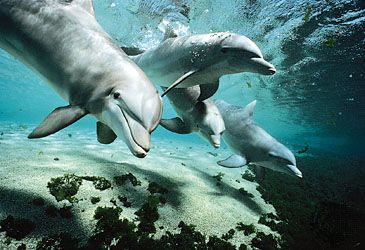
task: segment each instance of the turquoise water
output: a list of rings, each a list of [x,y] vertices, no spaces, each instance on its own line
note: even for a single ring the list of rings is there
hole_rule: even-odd
[[[365,31],[365,2],[361,0],[294,1],[256,0],[224,0],[182,1],[168,0],[159,1],[147,0],[123,1],[103,0],[94,2],[96,19],[120,46],[135,46],[145,49],[157,46],[162,39],[164,25],[169,22],[180,35],[228,31],[248,36],[260,47],[265,58],[277,67],[277,73],[271,77],[249,73],[223,76],[220,80],[220,86],[215,98],[223,99],[235,105],[244,106],[254,99],[258,101],[254,115],[255,121],[296,154],[299,168],[303,170],[304,181],[299,183],[271,172],[261,184],[265,189],[273,189],[289,197],[297,191],[301,193],[293,202],[294,207],[304,200],[311,205],[321,204],[319,210],[334,209],[329,203],[348,204],[354,210],[364,212],[364,178],[365,128],[365,63],[364,59]],[[0,123],[3,127],[8,125],[34,127],[53,109],[66,104],[39,76],[4,51],[0,49]],[[315,238],[316,247],[352,249],[360,249],[359,236],[362,229],[347,234],[344,245],[330,244],[316,235],[292,233],[289,242],[294,246],[299,241]],[[154,146],[158,146],[159,137],[177,142],[182,141],[208,145],[195,134],[179,135],[171,133],[160,127],[152,134]],[[95,129],[95,118],[87,117],[71,126],[75,131],[79,128],[92,133]],[[306,217],[305,210],[294,222],[301,223],[304,232],[310,228],[307,220],[332,221],[323,217]],[[285,213],[285,209],[281,203],[285,198],[266,193],[268,199],[280,213]],[[164,97],[164,118],[175,117],[174,111]],[[287,191],[279,186],[286,182],[295,191]],[[309,150],[303,156],[296,153],[309,144]],[[304,192],[312,192],[307,197]],[[319,228],[323,235],[324,228]],[[314,208],[309,212],[318,211]]]

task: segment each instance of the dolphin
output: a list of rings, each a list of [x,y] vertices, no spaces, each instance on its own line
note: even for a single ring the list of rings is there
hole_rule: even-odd
[[[221,135],[225,129],[225,125],[222,117],[218,109],[212,100],[208,99],[201,101],[197,100],[200,95],[200,86],[196,85],[196,86],[185,88],[177,88],[168,93],[167,96],[173,108],[180,117],[176,117],[172,119],[161,119],[160,124],[165,128],[173,132],[181,134],[186,134],[196,132],[202,137],[209,141],[213,147],[218,148],[220,144]]]
[[[198,85],[202,86],[198,100],[201,101],[211,97],[217,90],[219,86],[219,78],[223,75],[244,72],[251,72],[266,75],[273,75],[276,71],[274,66],[263,59],[263,55],[258,47],[255,43],[245,36],[227,32],[213,33],[178,37],[174,34],[171,28],[166,31],[164,40],[156,48],[152,48],[139,55],[135,55],[131,57],[144,71],[152,81],[156,84],[167,88],[162,96],[166,95],[172,88],[184,88]]]
[[[105,137],[111,130],[124,141],[132,153],[138,157],[145,157],[150,148],[150,134],[158,126],[162,113],[162,101],[156,89],[141,69],[113,42],[111,37],[105,32],[95,19],[92,0],[0,0],[0,47],[26,64],[42,76],[59,95],[68,102],[68,106],[56,108],[28,137],[33,138],[38,138],[50,135],[68,126],[88,114],[93,115],[99,121],[97,126],[98,140],[102,143],[109,143],[113,138]]]
[[[215,100],[214,102],[221,113],[225,123],[226,129],[222,136],[224,141],[234,153],[234,154],[224,160],[216,162],[223,167],[234,168],[240,167],[252,163],[252,164],[302,178],[302,174],[296,165],[296,160],[292,152],[286,147],[275,139],[263,129],[254,122],[252,117],[254,108],[256,104],[256,100],[247,105],[245,108],[234,106],[222,100]]]

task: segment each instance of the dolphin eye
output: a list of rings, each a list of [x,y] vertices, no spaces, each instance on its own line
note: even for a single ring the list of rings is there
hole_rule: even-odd
[[[118,99],[120,97],[120,93],[119,92],[115,92],[113,95],[114,100],[115,99]]]

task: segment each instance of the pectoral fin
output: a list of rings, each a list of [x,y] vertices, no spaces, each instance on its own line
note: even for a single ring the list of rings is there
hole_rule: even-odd
[[[189,77],[197,72],[197,70],[192,70],[186,73],[178,79],[171,85],[166,89],[165,90],[163,94],[160,96],[162,97],[168,93],[169,91],[176,87]]]
[[[200,95],[198,99],[198,101],[204,101],[204,100],[209,98],[214,95],[217,91],[219,87],[219,81],[215,82],[217,83],[209,84],[204,84],[200,85]]]
[[[231,156],[224,160],[218,161],[217,164],[224,167],[229,168],[238,168],[243,166],[247,164],[247,161],[245,157],[237,155],[231,155]]]
[[[105,144],[109,144],[113,142],[117,137],[117,136],[112,129],[111,129],[106,125],[98,121],[97,124],[97,139],[99,143]]]
[[[178,117],[171,119],[161,119],[160,124],[161,125],[166,129],[179,134],[187,134],[191,133],[191,129]]]
[[[29,139],[46,137],[51,134],[55,133],[72,124],[88,114],[88,111],[78,106],[74,106],[68,105],[70,106],[61,107],[57,108],[49,114],[37,128],[33,130],[33,131],[28,137]]]

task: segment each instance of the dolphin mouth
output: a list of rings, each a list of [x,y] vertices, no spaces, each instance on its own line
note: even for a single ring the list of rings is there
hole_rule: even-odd
[[[287,166],[294,175],[300,178],[303,178],[302,173],[295,165],[287,165]]]
[[[134,155],[140,158],[144,158],[147,154],[148,153],[150,148],[149,143],[150,138],[149,133],[139,122],[135,120],[124,111],[118,106],[120,109],[127,126],[126,125],[126,130],[127,134],[125,134],[126,141],[127,145],[131,151]],[[148,142],[143,142],[143,141],[147,141]]]
[[[273,67],[268,69],[269,75],[272,75],[276,73],[276,69]]]

